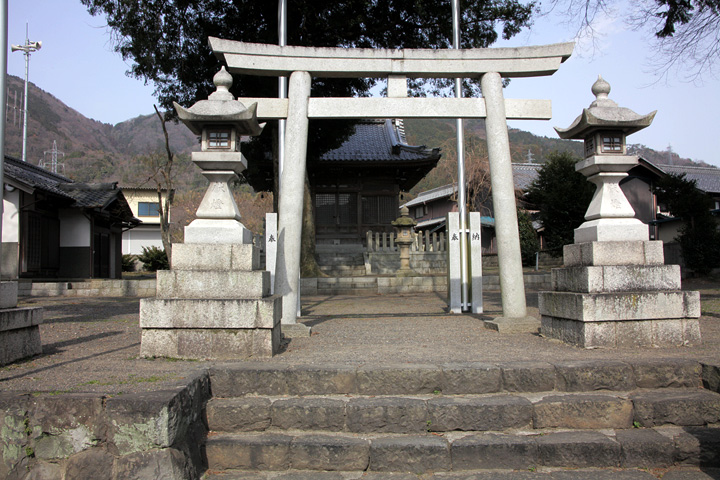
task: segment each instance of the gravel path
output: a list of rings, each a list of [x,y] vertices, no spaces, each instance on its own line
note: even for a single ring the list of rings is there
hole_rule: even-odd
[[[480,318],[492,318],[500,313],[498,292],[485,293],[485,315],[447,315],[445,300],[437,294],[307,297],[303,299],[303,322],[313,327],[313,336],[293,339],[284,344],[282,353],[271,359],[249,359],[271,363],[325,364],[428,363],[533,361],[554,362],[565,360],[630,359],[684,357],[720,364],[720,291],[715,284],[696,282],[685,287],[702,291],[704,315],[701,320],[703,346],[650,349],[583,350],[531,334],[501,334],[484,328]],[[22,299],[20,306],[43,306],[45,321],[40,327],[44,354],[29,360],[0,367],[0,391],[53,392],[96,392],[110,395],[170,388],[196,372],[213,364],[208,362],[139,358],[140,334],[138,323],[139,300],[134,298],[36,298]],[[529,314],[538,317],[536,292],[528,292]]]

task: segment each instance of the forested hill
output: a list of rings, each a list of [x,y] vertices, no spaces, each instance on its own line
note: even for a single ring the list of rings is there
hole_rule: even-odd
[[[137,156],[145,154],[164,151],[164,140],[159,119],[155,114],[140,116],[115,125],[106,124],[86,117],[62,102],[51,94],[29,83],[28,116],[27,162],[37,165],[44,160],[49,161],[54,140],[58,150],[65,155],[58,157],[58,163],[64,163],[64,175],[78,181],[118,181],[122,184],[132,180],[132,176],[137,172]],[[6,113],[5,154],[20,158],[22,149],[22,98],[25,80],[8,74],[7,80],[8,96]],[[196,137],[185,126],[169,122],[168,127],[172,148],[178,153],[188,153],[197,143]],[[153,104],[147,106],[148,112],[153,112]]]
[[[413,145],[423,145],[442,148],[443,156],[435,169],[416,186],[411,190],[414,194],[452,182],[456,175],[456,150],[455,119],[408,119],[404,122],[408,142]],[[579,141],[565,140],[540,136],[521,130],[510,128],[509,135],[512,162],[523,162],[544,163],[550,153],[569,151],[579,158],[583,153],[583,144]],[[487,154],[485,125],[483,120],[466,120],[464,124],[465,130],[465,142],[466,176],[470,176],[478,162],[486,162]],[[630,153],[638,155],[655,164],[690,165],[712,166],[702,162],[696,162],[688,158],[683,158],[673,151],[657,151],[642,145],[632,145],[628,148]]]
[[[55,140],[59,150],[65,154],[58,159],[64,165],[64,175],[78,181],[119,181],[121,185],[134,186],[147,177],[147,161],[142,159],[153,154],[164,156],[163,138],[160,122],[155,114],[140,116],[115,125],[106,124],[87,118],[52,95],[30,83],[29,88],[28,161],[35,164],[51,159],[49,153]],[[447,183],[454,169],[448,166],[455,158],[455,120],[409,119],[404,123],[409,144],[442,147],[443,158],[439,167],[413,190],[424,190]],[[583,151],[580,142],[567,141],[556,138],[539,137],[525,131],[510,129],[511,156],[514,162],[526,162],[531,157],[533,162],[543,163],[550,152],[569,150],[578,155]],[[179,175],[175,182],[178,193],[201,187],[205,182],[196,168],[189,163],[189,151],[198,148],[197,138],[183,124],[167,123],[172,148],[179,156]],[[21,109],[22,105],[23,79],[8,75],[8,106],[6,114],[6,154],[20,158],[21,153],[22,133]],[[466,121],[467,158],[480,157],[485,153],[485,129],[483,120]],[[692,160],[680,157],[676,153],[655,151],[642,146],[634,146],[634,152],[655,163],[694,164]],[[148,112],[153,112],[153,105],[147,105]]]

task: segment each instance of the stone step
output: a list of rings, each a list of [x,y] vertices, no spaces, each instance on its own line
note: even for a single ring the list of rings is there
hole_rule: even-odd
[[[434,472],[458,472],[506,470],[533,471],[546,468],[667,468],[676,465],[687,465],[705,468],[720,468],[720,428],[699,427],[565,431],[545,431],[533,434],[519,433],[508,434],[476,432],[453,434],[385,435],[278,433],[210,434],[205,445],[209,472],[237,471],[284,471],[292,469],[308,474],[322,471],[383,473],[396,472],[419,475]]]
[[[338,277],[349,276],[357,276],[357,277],[366,275],[366,269],[364,264],[355,266],[345,265],[319,266],[320,270],[326,274],[332,277],[336,276]]]
[[[435,395],[439,393],[447,395],[507,393],[568,392],[584,392],[607,391],[628,392],[640,389],[681,388],[698,388],[702,386],[702,366],[698,361],[669,358],[628,362],[607,360],[597,361],[565,361],[552,364],[543,362],[471,363],[444,364],[352,365],[293,365],[246,363],[217,364],[210,369],[213,397],[237,397],[249,395],[292,396],[315,395]]]
[[[491,471],[473,470],[459,473],[443,472],[418,476],[414,474],[385,472],[379,473],[361,471],[351,472],[328,472],[292,470],[284,473],[274,472],[250,472],[238,470],[206,473],[203,478],[207,480],[420,480],[579,480],[655,480],[659,478],[645,470],[637,469],[604,468],[560,470],[542,467],[519,472],[515,470],[495,469]],[[663,480],[711,480],[720,478],[720,469],[711,469],[682,466],[663,470]]]
[[[364,265],[364,255],[361,253],[325,253],[317,255],[317,261],[318,265],[323,266],[354,265]]]
[[[686,426],[706,426],[720,423],[720,394],[700,389],[661,389],[612,394],[602,393],[552,393],[544,395],[445,395],[404,397],[388,396],[346,396],[258,397],[214,398],[209,401],[206,410],[209,430],[220,432],[271,431],[288,431],[292,430],[378,434],[394,433],[419,434],[430,432],[540,430],[557,428],[562,429],[628,429],[634,426],[650,427],[667,425]]]

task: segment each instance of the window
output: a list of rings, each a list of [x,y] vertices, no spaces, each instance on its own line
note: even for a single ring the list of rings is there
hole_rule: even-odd
[[[159,216],[159,202],[139,202],[138,207],[138,216],[153,217]]]
[[[230,149],[230,130],[215,130],[213,131],[208,131],[208,148],[213,149]]]
[[[603,152],[622,152],[622,138],[618,136],[607,135],[603,135]]]
[[[388,225],[398,217],[397,197],[391,196],[380,195],[378,196],[362,196],[362,223],[366,225]]]
[[[595,152],[596,147],[595,146],[595,140],[594,136],[589,136],[589,137],[585,139],[585,156],[587,157],[591,156],[596,153]]]

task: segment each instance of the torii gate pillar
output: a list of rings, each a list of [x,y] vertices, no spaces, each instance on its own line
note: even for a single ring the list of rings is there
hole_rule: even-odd
[[[486,106],[486,130],[493,203],[498,254],[499,275],[503,315],[485,324],[501,332],[514,332],[537,331],[537,319],[527,316],[526,302],[515,197],[515,193],[502,82],[500,75],[493,72],[484,74],[481,79],[481,86]]]
[[[308,130],[308,100],[311,88],[311,75],[307,72],[296,71],[291,74],[289,82],[289,97],[285,147],[285,162],[282,174],[282,192],[279,198],[278,243],[276,270],[276,284],[275,293],[282,295],[282,324],[287,325],[297,324],[296,312],[299,291],[304,185],[306,173],[307,142]]]

